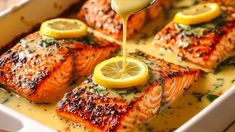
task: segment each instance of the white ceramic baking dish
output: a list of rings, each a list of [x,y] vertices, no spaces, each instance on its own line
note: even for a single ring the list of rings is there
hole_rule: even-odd
[[[14,6],[0,13],[0,48],[4,46],[11,41],[16,37],[22,34],[30,31],[36,25],[40,23],[46,19],[58,16],[61,13],[70,6],[79,1],[77,0],[23,0]],[[180,131],[198,132],[223,131],[235,118],[235,102],[234,104],[235,96],[235,86],[225,93],[203,110],[175,131],[182,132]],[[26,117],[21,114],[10,109],[0,104],[0,128],[11,131],[35,131],[33,132],[40,131],[46,132],[55,131],[51,129]]]

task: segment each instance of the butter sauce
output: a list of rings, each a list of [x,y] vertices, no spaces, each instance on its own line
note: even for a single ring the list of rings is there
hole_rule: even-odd
[[[122,72],[126,72],[126,54],[127,56],[126,49],[127,31],[127,26],[128,18],[132,15],[142,10],[152,3],[153,0],[137,0],[133,1],[129,0],[111,0],[111,5],[114,11],[115,9],[116,13],[120,15],[122,19],[123,23],[123,46],[122,44],[123,52],[123,68]]]
[[[219,73],[206,73],[202,75],[196,83],[187,91],[183,95],[179,97],[168,107],[162,111],[152,119],[148,122],[139,128],[136,128],[136,132],[166,131],[172,131],[174,130],[187,121],[211,103],[208,99],[208,94],[221,95],[235,84],[235,67],[231,66],[226,66],[221,69]],[[90,131],[78,124],[75,124],[69,121],[56,116],[55,111],[55,104],[34,104],[22,98],[12,94],[4,90],[0,89],[0,103],[9,107],[25,115],[46,125],[59,131],[67,132],[68,131],[85,132],[83,131]],[[167,61],[182,65],[187,65],[192,67],[196,66],[185,62],[179,61],[179,59],[173,54],[162,50],[155,47],[151,44],[155,33],[159,31],[166,23],[162,15],[160,20],[160,18],[146,25],[144,29],[133,39],[127,41],[127,52],[134,51],[135,49],[139,49],[147,53],[157,57],[165,59]],[[97,35],[102,36],[98,32],[93,32]]]

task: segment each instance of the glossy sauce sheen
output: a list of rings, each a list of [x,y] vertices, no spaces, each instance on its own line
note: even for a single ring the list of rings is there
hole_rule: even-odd
[[[219,73],[207,73],[201,76],[197,82],[187,91],[168,107],[163,110],[163,111],[141,127],[134,130],[137,132],[162,131],[167,131],[174,130],[187,121],[204,108],[211,103],[209,100],[208,95],[214,94],[219,96],[235,84],[235,68],[227,66],[222,68]],[[57,130],[64,131],[75,131],[79,132],[88,131],[88,129],[56,116],[55,111],[55,104],[35,104],[31,103],[20,97],[11,94],[3,90],[0,90],[0,103],[1,103],[13,109],[46,125]],[[159,19],[146,25],[144,29],[133,39],[127,41],[127,46],[128,52],[133,51],[136,49],[139,49],[147,53],[157,57],[165,59],[167,61],[182,65],[187,65],[195,67],[196,66],[181,61],[173,54],[156,48],[152,43],[155,33],[159,31],[166,23],[163,19]],[[164,16],[161,17],[164,18]]]
[[[143,9],[149,5],[150,5],[152,0],[136,0],[133,2],[134,1],[124,0],[111,0],[111,5],[114,11],[115,9],[116,13],[120,15],[122,19],[123,23],[123,55],[123,72],[126,72],[126,56],[127,56],[126,52],[126,48],[127,32],[127,23],[129,16],[130,16]]]

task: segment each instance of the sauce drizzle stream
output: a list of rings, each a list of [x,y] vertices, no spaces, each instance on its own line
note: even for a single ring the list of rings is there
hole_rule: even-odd
[[[120,15],[122,19],[123,23],[123,68],[122,72],[126,73],[126,48],[127,32],[127,28],[128,18],[132,15],[144,9],[150,5],[152,5],[151,4],[153,0],[137,0],[133,1],[129,0],[112,0],[111,3],[112,9],[116,11],[116,13]]]

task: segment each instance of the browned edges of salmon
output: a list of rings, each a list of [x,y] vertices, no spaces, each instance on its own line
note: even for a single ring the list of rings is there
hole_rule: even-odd
[[[111,8],[111,0],[87,0],[83,6],[82,7],[77,16],[80,19],[84,21],[91,27],[107,35],[115,38],[120,39],[122,38],[122,22],[120,16],[115,13]],[[146,16],[152,19],[156,18],[161,12],[162,14],[162,9],[168,8],[171,2],[170,1],[172,0],[165,0],[163,1],[159,1],[155,4],[146,12],[141,12],[130,17],[129,21],[128,22],[128,28],[127,37],[130,38],[134,36],[143,26],[146,20]]]
[[[94,38],[90,36],[85,37],[76,39],[55,39],[40,35],[37,31],[36,33],[31,34],[20,40],[14,47],[3,54],[0,58],[0,84],[6,85],[6,89],[8,89],[15,92],[29,100],[38,103],[49,103],[59,99],[59,98],[63,96],[65,92],[67,92],[72,88],[66,88],[71,83],[83,76],[88,76],[93,70],[94,66],[100,62],[108,57],[120,47],[114,43],[112,43],[99,39]]]
[[[144,85],[133,88],[127,89],[108,89],[98,85],[94,82],[91,76],[85,81],[72,91],[66,94],[62,100],[57,104],[56,112],[60,116],[73,121],[77,123],[81,124],[95,131],[107,131],[111,132],[118,131],[130,131],[144,122],[148,120],[152,117],[159,111],[160,107],[164,106],[168,104],[181,94],[196,80],[200,73],[200,70],[187,68],[182,67],[148,55],[142,52],[132,53],[130,56],[139,59],[147,64],[149,68],[150,74],[148,82]]]
[[[235,6],[235,1],[233,0],[200,0],[203,2],[207,2],[205,3],[212,2],[219,3],[221,5],[234,6]]]
[[[155,45],[160,46],[166,49],[169,49],[179,56],[184,60],[192,62],[201,66],[205,68],[216,68],[217,64],[224,60],[228,55],[230,53],[234,50],[235,46],[235,7],[222,6],[223,12],[221,16],[215,19],[210,22],[191,26],[181,25],[183,24],[177,24],[171,21],[161,32],[157,33],[153,42]]]

